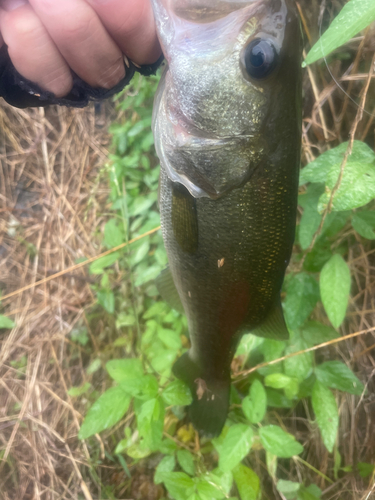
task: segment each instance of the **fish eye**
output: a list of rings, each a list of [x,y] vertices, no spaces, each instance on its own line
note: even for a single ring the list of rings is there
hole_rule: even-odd
[[[244,50],[243,60],[246,71],[250,77],[257,79],[261,79],[265,78],[271,74],[277,66],[278,58],[278,52],[271,40],[268,39],[256,38],[247,45]]]

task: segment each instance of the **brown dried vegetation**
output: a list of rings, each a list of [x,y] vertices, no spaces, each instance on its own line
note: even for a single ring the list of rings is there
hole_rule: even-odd
[[[0,494],[4,499],[63,498],[77,498],[92,487],[85,488],[80,470],[91,460],[85,444],[78,441],[76,436],[86,407],[73,401],[66,392],[69,387],[88,381],[84,369],[84,352],[72,351],[69,335],[73,328],[85,321],[85,309],[94,301],[85,270],[80,270],[41,286],[31,289],[3,302],[7,314],[16,320],[16,327],[9,333],[0,332],[0,439],[1,443]],[[101,250],[94,242],[93,233],[100,231],[107,193],[98,180],[98,175],[107,158],[108,133],[95,127],[94,107],[84,110],[49,109],[15,110],[3,103],[0,110],[1,150],[0,183],[0,244],[1,288],[3,292],[11,292],[60,270],[70,268],[79,258],[94,256]]]

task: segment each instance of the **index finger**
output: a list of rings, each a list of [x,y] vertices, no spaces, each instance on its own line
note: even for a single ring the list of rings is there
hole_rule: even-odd
[[[155,62],[161,54],[161,49],[157,38],[154,18],[150,0],[86,0],[89,5],[95,10],[101,21],[107,30],[124,54],[137,64],[150,64]]]

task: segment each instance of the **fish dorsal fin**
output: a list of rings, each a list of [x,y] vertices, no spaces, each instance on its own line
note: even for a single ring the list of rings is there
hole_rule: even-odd
[[[183,305],[174,282],[170,268],[167,266],[159,275],[156,279],[155,282],[157,288],[164,301],[172,308],[181,313],[184,313]]]
[[[253,334],[258,336],[275,340],[289,340],[289,333],[285,321],[280,298],[278,298],[275,304],[267,316],[264,322],[258,327],[252,331]]]
[[[198,223],[196,205],[196,200],[183,185],[174,182],[172,190],[172,222],[173,232],[176,240],[182,250],[190,254],[194,254],[197,250],[198,246]]]

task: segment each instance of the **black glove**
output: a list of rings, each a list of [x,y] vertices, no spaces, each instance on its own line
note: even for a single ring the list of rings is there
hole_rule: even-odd
[[[140,67],[136,66],[129,60],[129,67],[125,66],[126,72],[125,76],[113,89],[94,88],[90,86],[73,73],[73,87],[68,95],[62,98],[58,98],[52,93],[41,89],[35,84],[21,76],[14,67],[12,62],[9,57],[6,45],[4,44],[0,50],[0,97],[3,97],[10,105],[20,108],[46,106],[52,104],[81,108],[86,106],[90,100],[101,100],[112,96],[122,90],[130,82],[136,71],[143,75],[148,76],[155,73],[163,60],[163,54],[154,64],[148,65],[144,65]]]

